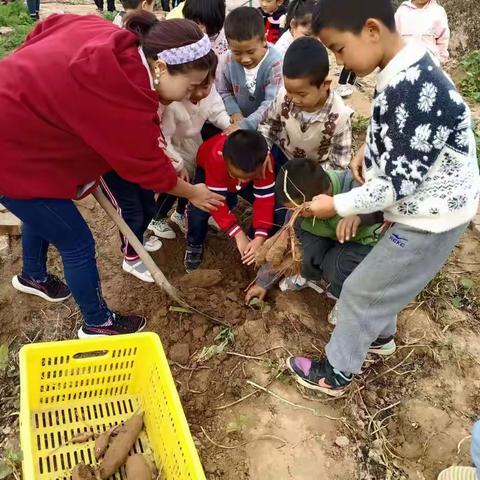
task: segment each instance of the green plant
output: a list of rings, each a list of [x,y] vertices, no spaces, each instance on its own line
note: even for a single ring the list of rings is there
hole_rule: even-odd
[[[117,12],[113,12],[107,11],[102,13],[103,18],[104,18],[109,21],[113,21],[115,17],[117,14]]]
[[[476,102],[480,103],[480,50],[476,50],[468,54],[462,59],[461,64],[465,72],[465,77],[461,83],[461,90],[464,96]]]
[[[229,327],[224,327],[213,340],[220,343],[212,345],[208,347],[204,347],[197,356],[197,361],[201,362],[206,361],[216,355],[223,353],[223,352],[229,344],[233,344],[235,339],[233,330]]]
[[[4,453],[0,462],[0,480],[5,479],[11,475],[12,475],[16,478],[19,478],[19,471],[21,463],[23,459],[22,452],[17,450],[7,449]]]
[[[0,27],[9,27],[13,29],[12,32],[0,35],[0,60],[22,44],[26,36],[32,29],[34,25],[23,3],[17,1],[3,5],[0,7]]]

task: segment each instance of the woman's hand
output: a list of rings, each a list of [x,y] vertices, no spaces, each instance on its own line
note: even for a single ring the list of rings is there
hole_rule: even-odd
[[[255,261],[255,255],[257,250],[265,241],[265,237],[261,237],[259,236],[250,241],[242,257],[242,262],[247,265],[252,265]]]
[[[332,217],[336,215],[336,211],[334,207],[333,197],[324,194],[320,194],[322,195],[315,196],[310,203],[306,208],[306,213],[311,213],[315,217],[322,219],[327,219]]]
[[[227,135],[227,136],[240,129],[238,123],[233,123],[223,131],[223,134]]]
[[[341,243],[347,242],[354,238],[361,223],[361,218],[357,215],[353,215],[341,219],[337,225],[336,232],[337,240]]]
[[[246,293],[245,298],[245,302],[248,306],[253,298],[258,298],[258,300],[263,301],[267,293],[266,289],[256,284],[255,284],[251,287],[250,287]]]
[[[365,181],[363,174],[364,154],[365,150],[365,146],[364,144],[352,159],[349,165],[349,167],[355,180],[362,184],[366,182]]]
[[[209,212],[216,210],[223,205],[224,201],[224,197],[209,190],[204,183],[200,183],[192,186],[193,192],[188,198],[191,203],[201,210]]]
[[[190,180],[190,177],[188,172],[184,166],[177,174],[178,177],[183,180],[187,182],[191,181]]]

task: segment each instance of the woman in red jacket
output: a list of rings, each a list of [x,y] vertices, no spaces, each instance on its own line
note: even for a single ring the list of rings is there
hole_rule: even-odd
[[[221,197],[211,192],[203,185],[192,185],[178,178],[172,165],[162,148],[163,143],[157,112],[159,100],[164,103],[184,99],[204,79],[214,58],[208,39],[192,21],[180,20],[159,22],[153,15],[143,12],[132,15],[126,29],[121,29],[96,16],[53,15],[39,24],[17,51],[0,63],[0,201],[23,221],[23,271],[11,280],[15,288],[53,302],[64,301],[72,293],[83,315],[84,324],[79,332],[79,337],[109,335],[140,331],[145,327],[146,319],[137,315],[122,315],[111,311],[103,299],[95,258],[95,245],[91,232],[72,201],[85,195],[93,189],[101,175],[113,169],[124,178],[149,189],[186,197],[199,208],[212,211],[221,204]],[[57,247],[62,258],[67,285],[46,270],[48,244]]]

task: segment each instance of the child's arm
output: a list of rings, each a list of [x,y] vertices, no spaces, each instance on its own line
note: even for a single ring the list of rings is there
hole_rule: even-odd
[[[282,82],[282,65],[281,61],[277,61],[272,64],[270,71],[270,74],[265,84],[264,83],[265,98],[255,112],[245,118],[239,123],[239,128],[246,129],[256,130],[258,127],[271,103],[276,97]]]
[[[446,62],[449,58],[449,54],[448,49],[450,37],[450,32],[447,15],[444,9],[441,8],[442,11],[440,20],[436,26],[436,32],[435,30],[436,39],[436,43],[441,62]]]
[[[257,130],[264,136],[267,141],[269,149],[278,141],[278,134],[281,128],[281,105],[285,95],[283,89],[277,93],[278,94],[275,99],[270,105],[265,112],[262,121]]]
[[[230,72],[228,67],[231,61],[230,51],[225,53],[222,57],[218,68],[220,73],[217,75],[216,82],[216,88],[223,101],[227,112],[230,116],[236,113],[241,113],[241,110],[236,100],[230,76]]]
[[[330,151],[330,161],[335,165],[342,169],[346,169],[351,161],[352,153],[352,139],[351,118],[348,118],[342,130],[335,134],[332,140],[332,147]]]
[[[159,117],[161,120],[161,127],[165,144],[165,150],[170,158],[177,173],[181,172],[184,167],[183,157],[178,153],[172,143],[172,137],[174,136],[176,129],[176,108],[178,102],[173,102],[169,107],[159,107]]]
[[[245,302],[248,306],[253,298],[257,298],[261,301],[263,301],[269,289],[273,287],[277,280],[278,274],[272,271],[268,263],[261,266],[257,274],[257,277],[254,284],[247,291],[245,297]]]
[[[271,171],[267,170],[264,178],[256,179],[254,183],[253,221],[252,224],[255,231],[255,237],[267,238],[269,231],[273,225],[273,221],[275,204],[275,197],[274,193],[275,181],[274,175]]]
[[[207,120],[215,126],[223,131],[230,126],[230,117],[227,112],[224,104],[219,94],[214,86],[212,86],[212,90],[207,98],[210,102],[210,106]]]

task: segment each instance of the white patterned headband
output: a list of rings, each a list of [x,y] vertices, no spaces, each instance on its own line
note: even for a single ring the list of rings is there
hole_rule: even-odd
[[[201,39],[194,43],[179,47],[169,49],[159,52],[157,56],[159,60],[163,60],[168,65],[176,65],[188,63],[199,59],[208,54],[211,49],[211,43],[208,36],[204,35]]]

